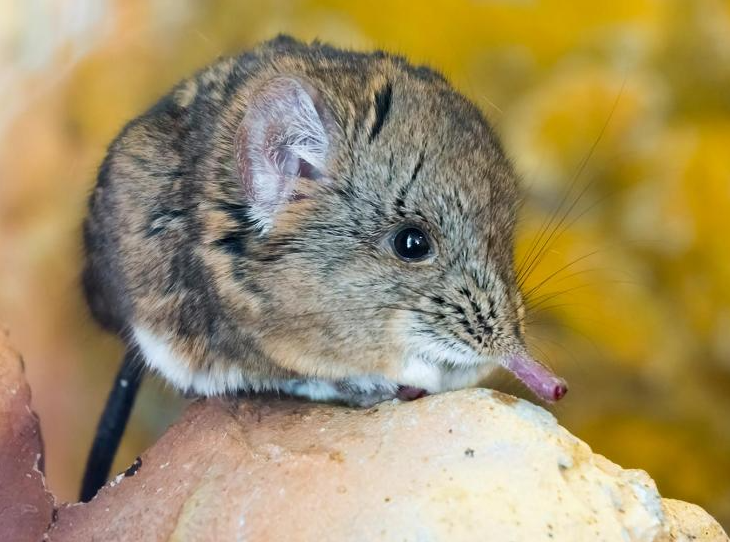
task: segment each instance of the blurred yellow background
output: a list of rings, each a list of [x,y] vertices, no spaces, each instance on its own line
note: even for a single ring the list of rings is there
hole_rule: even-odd
[[[232,54],[280,32],[355,48],[384,48],[438,68],[485,111],[497,128],[524,179],[525,195],[519,231],[518,261],[536,261],[525,288],[533,291],[530,332],[535,350],[572,383],[571,394],[553,410],[561,422],[599,452],[626,467],[644,468],[656,479],[663,495],[697,502],[730,527],[730,3],[719,0],[618,0],[611,2],[505,0],[353,2],[342,0],[254,1],[130,0],[0,0],[0,316],[24,355],[45,439],[49,484],[63,499],[74,499],[94,427],[121,353],[117,340],[101,333],[89,318],[79,289],[80,227],[86,199],[106,146],[125,122],[148,107],[176,81],[223,54]],[[174,417],[183,403],[158,382],[146,383],[116,467],[127,465]],[[519,386],[505,376],[494,385],[519,394]]]

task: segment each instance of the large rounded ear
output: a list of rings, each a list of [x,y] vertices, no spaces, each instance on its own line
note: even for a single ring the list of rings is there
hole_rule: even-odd
[[[327,132],[324,107],[315,89],[307,83],[292,77],[278,76],[267,81],[253,93],[236,136],[236,158],[245,196],[249,203],[252,215],[262,229],[270,227],[278,210],[291,201],[305,197],[301,185],[313,181],[322,181],[326,176],[325,166],[331,138]]]

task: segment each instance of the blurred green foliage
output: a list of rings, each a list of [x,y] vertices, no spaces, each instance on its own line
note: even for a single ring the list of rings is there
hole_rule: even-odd
[[[611,3],[567,1],[348,2],[343,0],[246,2],[226,1],[115,1],[97,14],[84,35],[58,39],[47,63],[17,71],[8,101],[16,112],[0,129],[0,317],[7,322],[26,359],[47,443],[49,482],[63,497],[72,499],[93,428],[120,352],[115,340],[102,335],[87,318],[77,283],[80,261],[79,226],[88,192],[106,145],[126,121],[143,110],[180,78],[222,54],[233,53],[280,32],[357,48],[385,48],[438,68],[479,105],[496,126],[525,181],[518,242],[518,259],[529,272],[524,286],[531,300],[530,327],[533,347],[573,383],[570,396],[554,410],[563,424],[622,466],[643,468],[655,477],[664,495],[697,502],[730,526],[730,44],[730,4],[719,0],[619,0]],[[174,417],[178,404],[156,384],[147,384],[118,466],[128,462]],[[6,23],[3,62],[12,62],[39,14],[15,13],[16,27]],[[50,29],[57,23],[61,2],[49,2]],[[519,394],[518,386],[505,376],[493,384]]]

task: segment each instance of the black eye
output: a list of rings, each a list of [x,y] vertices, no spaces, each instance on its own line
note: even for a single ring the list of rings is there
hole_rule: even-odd
[[[419,261],[424,259],[431,254],[430,242],[427,234],[417,227],[407,226],[397,231],[392,240],[392,245],[395,252],[401,259],[408,261]]]

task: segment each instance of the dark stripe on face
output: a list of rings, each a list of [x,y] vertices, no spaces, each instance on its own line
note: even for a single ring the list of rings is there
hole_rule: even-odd
[[[415,180],[421,169],[422,168],[425,156],[425,148],[420,151],[418,159],[411,176],[410,180],[411,182]]]
[[[371,129],[369,137],[369,142],[372,143],[379,134],[390,111],[392,99],[392,83],[386,83],[375,95],[374,101],[375,109],[375,120]]]
[[[412,173],[410,178],[407,183],[402,186],[397,195],[395,201],[396,212],[403,217],[405,209],[405,201],[407,194],[422,168],[425,157],[425,148],[420,151],[420,152]]]

